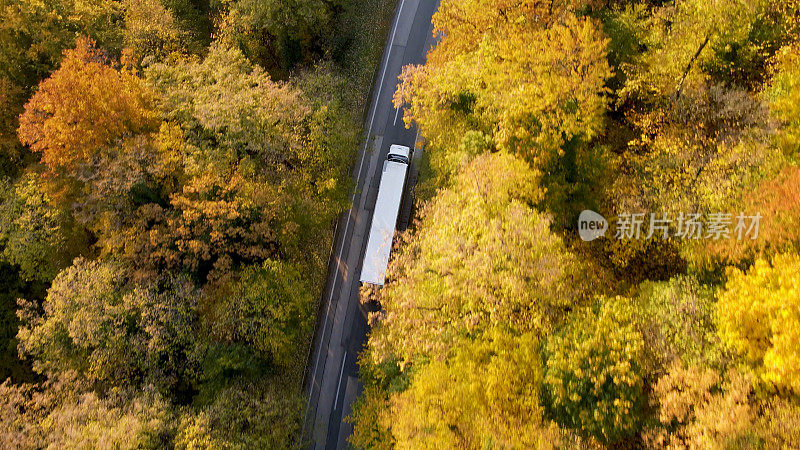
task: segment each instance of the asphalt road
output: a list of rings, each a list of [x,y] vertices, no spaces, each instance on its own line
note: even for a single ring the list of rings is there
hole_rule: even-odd
[[[353,175],[356,182],[351,209],[342,215],[338,222],[330,261],[328,281],[321,305],[321,312],[311,353],[305,387],[308,394],[304,423],[305,433],[315,449],[339,449],[347,447],[346,440],[352,431],[352,426],[342,420],[350,413],[352,404],[362,389],[357,377],[357,356],[365,345],[368,328],[365,317],[359,305],[359,276],[378,188],[382,166],[391,144],[400,144],[414,148],[418,135],[415,129],[405,129],[401,112],[394,108],[392,100],[403,65],[424,63],[426,54],[433,44],[431,17],[439,5],[439,0],[399,0],[375,84],[365,126],[365,142],[359,153]],[[421,149],[416,149],[413,159],[398,228],[403,229],[408,222],[410,211],[410,191],[415,183]]]

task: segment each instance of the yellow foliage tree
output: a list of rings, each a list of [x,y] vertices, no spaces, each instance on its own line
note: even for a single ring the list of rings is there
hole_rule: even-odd
[[[800,158],[800,44],[786,45],[774,57],[774,73],[765,95],[769,104],[772,115],[782,126],[778,140],[780,145],[790,157]]]
[[[618,92],[618,108],[634,127],[632,136],[622,144],[627,150],[619,153],[619,177],[614,187],[620,211],[642,210],[656,212],[725,212],[741,193],[755,188],[762,177],[777,174],[783,162],[781,155],[770,148],[772,128],[769,119],[767,103],[755,91],[764,78],[771,55],[786,37],[779,22],[786,15],[777,4],[786,1],[680,0],[647,9],[646,5],[630,6],[622,16],[631,22],[629,39],[640,49],[628,60],[620,63],[620,76],[625,78],[624,85]]]
[[[800,352],[797,345],[800,340],[800,258],[795,254],[777,255],[771,263],[759,258],[747,273],[733,268],[729,269],[727,285],[720,293],[716,311],[720,337],[723,343],[742,356],[743,360],[758,374],[763,382],[780,390],[785,390],[800,394]]]
[[[395,98],[397,107],[408,104],[405,116],[406,124],[416,122],[433,147],[440,149],[454,149],[453,142],[458,142],[470,131],[480,131],[491,137],[498,148],[519,154],[536,167],[540,167],[557,155],[565,142],[577,136],[593,138],[601,129],[606,104],[604,82],[612,75],[606,56],[607,41],[593,21],[575,16],[572,12],[586,2],[573,1],[555,2],[529,1],[522,2],[477,0],[468,2],[444,1],[434,20],[435,30],[443,35],[442,40],[430,54],[426,66],[409,66],[404,69]]]
[[[687,88],[697,88],[707,83],[709,70],[725,70],[718,58],[726,45],[744,47],[759,18],[765,14],[773,2],[765,0],[740,1],[736,0],[722,0],[710,2],[703,0],[679,0],[656,7],[644,17],[644,24],[637,30],[636,39],[646,50],[636,57],[634,64],[626,64],[622,67],[628,78],[626,85],[619,94],[623,99],[632,96],[681,97]],[[644,11],[644,5],[633,7]]]
[[[378,360],[392,353],[409,363],[421,356],[445,355],[453,343],[463,336],[478,332],[494,324],[503,324],[519,332],[546,332],[572,303],[578,291],[575,260],[558,237],[550,232],[548,219],[527,205],[539,196],[536,173],[517,157],[502,153],[478,156],[458,177],[453,188],[442,192],[423,212],[423,221],[413,242],[397,258],[391,269],[390,282],[380,295],[386,318],[371,340]]]
[[[557,428],[543,422],[539,396],[542,374],[541,362],[535,335],[529,334],[517,337],[495,330],[484,337],[459,344],[448,361],[436,361],[419,368],[409,389],[391,399],[391,428],[396,448],[554,448],[558,442]]]

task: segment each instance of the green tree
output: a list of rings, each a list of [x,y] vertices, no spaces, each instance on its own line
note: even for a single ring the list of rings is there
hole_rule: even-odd
[[[183,171],[189,180],[169,198],[170,209],[163,205],[151,205],[142,210],[142,223],[156,224],[149,239],[141,239],[137,252],[170,267],[183,267],[203,275],[214,269],[228,270],[238,260],[245,263],[258,262],[281,253],[291,259],[320,263],[317,248],[321,229],[325,229],[342,207],[349,184],[345,180],[348,147],[353,141],[352,127],[342,121],[344,113],[333,99],[310,101],[292,84],[273,81],[264,71],[250,63],[240,51],[215,42],[204,60],[180,65],[156,64],[147,69],[148,79],[161,95],[161,106],[167,120],[183,129]]]
[[[182,28],[174,13],[159,0],[125,0],[125,27],[124,42],[130,57],[136,62],[145,62],[162,61],[171,56],[177,56],[189,50],[192,44],[190,32]]]
[[[156,64],[146,70],[147,78],[161,96],[161,108],[167,120],[177,122],[183,129],[188,143],[193,147],[186,164],[188,173],[192,175],[210,172],[224,173],[235,169],[238,164],[251,165],[247,170],[259,172],[267,168],[277,178],[294,165],[303,163],[299,156],[304,152],[304,128],[313,113],[300,92],[288,83],[275,82],[263,70],[249,62],[239,50],[217,42],[212,45],[203,61],[192,60],[174,65]]]
[[[194,331],[196,320],[196,293],[192,285],[179,279],[165,281],[165,287],[160,287],[157,280],[153,280],[151,285],[130,286],[123,267],[116,263],[77,259],[74,265],[60,273],[53,282],[43,306],[43,313],[39,314],[33,304],[25,303],[20,314],[23,323],[18,334],[21,352],[34,358],[34,369],[51,377],[69,371],[75,371],[87,380],[113,386],[134,386],[145,380],[165,389],[194,378]]]
[[[640,285],[636,303],[637,313],[645,345],[647,368],[651,373],[658,373],[668,369],[677,360],[685,365],[692,364],[706,365],[716,363],[720,358],[714,322],[714,293],[711,287],[700,284],[695,278],[688,276],[678,276],[666,282],[646,282]]]
[[[60,270],[70,265],[73,259],[87,248],[86,237],[67,211],[54,205],[52,199],[39,183],[40,175],[35,172],[30,172],[22,176],[14,185],[6,181],[0,181],[0,257],[8,263],[19,266],[21,274],[26,280],[48,282],[52,280]]]
[[[300,273],[289,264],[268,259],[261,265],[245,268],[236,281],[213,294],[207,319],[213,335],[219,339],[231,342],[245,342],[254,349],[262,357],[280,365],[297,364],[298,343],[305,342],[309,335],[312,299],[309,289]]]
[[[351,143],[351,125],[341,122],[341,117],[351,117],[331,94],[321,95],[317,89],[313,102],[294,83],[274,82],[267,73],[247,60],[241,52],[219,42],[212,44],[205,59],[178,65],[155,65],[146,71],[147,77],[162,97],[161,107],[167,119],[179,123],[190,146],[186,164],[189,175],[213,172],[226,173],[238,167],[250,177],[262,176],[275,183],[284,181],[287,188],[306,189],[310,195],[331,195],[346,184],[341,180],[349,151],[345,146]],[[297,180],[291,187],[292,176]]]
[[[18,117],[22,110],[22,102],[23,92],[21,88],[11,82],[8,78],[0,77],[0,177],[12,176],[16,171],[17,165],[22,162],[22,158],[24,153],[16,135],[16,131],[18,127]]]
[[[276,74],[283,75],[298,63],[310,61],[313,54],[319,47],[322,39],[329,37],[335,15],[343,6],[345,0],[270,0],[266,1],[248,0],[217,0],[225,13],[221,27],[221,31],[224,38],[236,44],[253,60],[270,69]]]
[[[122,2],[115,0],[92,1],[84,0],[47,0],[43,1],[21,0],[3,0],[0,4],[0,78],[6,78],[26,92],[30,92],[37,83],[57,67],[62,58],[62,52],[74,46],[76,35],[88,36],[99,42],[100,46],[116,53],[122,49],[122,30],[119,23],[123,13]]]
[[[96,448],[105,446],[122,449],[152,449],[161,448],[169,444],[171,435],[174,431],[174,415],[169,402],[150,389],[139,395],[113,393],[109,396],[101,396],[92,392],[76,395],[74,399],[60,404],[41,423],[46,435],[45,442],[48,447],[61,448],[72,446],[82,448]]]
[[[14,385],[7,382],[0,384],[0,407],[4,419],[0,424],[0,441],[9,446],[21,449],[78,447],[83,448],[113,447],[123,449],[162,448],[169,443],[174,430],[174,412],[167,400],[150,387],[134,392],[128,389],[114,390],[101,394],[89,390],[73,377],[67,375],[35,385],[30,384]]]
[[[180,422],[174,444],[176,449],[221,448],[241,449],[260,448],[289,448],[296,444],[300,428],[303,401],[293,386],[288,386],[276,378],[257,381],[235,380],[230,386],[219,391],[213,401],[183,416]]]
[[[800,154],[800,105],[800,65],[800,57],[798,57],[798,46],[797,44],[784,46],[774,57],[773,75],[766,88],[764,93],[770,108],[773,117],[780,122],[781,130],[778,137],[779,145],[783,148],[787,155],[796,161]]]
[[[544,379],[549,413],[561,425],[579,430],[583,434],[589,435],[607,443],[613,443],[634,435],[639,430],[644,402],[644,371],[641,365],[645,342],[637,328],[636,311],[631,301],[623,297],[600,299],[596,305],[573,312],[564,327],[549,338],[545,351],[546,369]]]

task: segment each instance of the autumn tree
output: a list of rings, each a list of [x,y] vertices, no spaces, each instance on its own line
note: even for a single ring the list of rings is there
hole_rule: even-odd
[[[124,253],[124,246],[130,243],[131,224],[138,220],[142,209],[146,209],[148,204],[167,205],[171,194],[178,190],[183,180],[183,162],[182,153],[184,146],[183,136],[179,127],[163,123],[158,132],[151,134],[134,136],[122,139],[115,145],[106,148],[89,163],[83,164],[72,172],[72,178],[81,186],[73,196],[76,200],[71,209],[72,214],[78,222],[89,229],[97,239],[96,245],[104,255]]]
[[[788,399],[774,397],[768,401],[762,403],[760,413],[756,423],[755,433],[764,444],[765,447],[777,448],[782,447],[790,447],[800,441],[800,405]]]
[[[700,365],[683,365],[676,363],[653,387],[651,403],[657,409],[658,425],[645,431],[642,437],[648,446],[675,448],[736,448],[749,447],[772,448],[792,447],[800,438],[800,428],[797,424],[800,417],[800,406],[794,400],[775,396],[761,399],[754,391],[751,377],[734,369],[730,369],[722,373],[713,368]]]
[[[425,66],[409,66],[404,69],[395,97],[396,107],[408,105],[405,114],[406,124],[416,123],[433,148],[445,153],[457,149],[450,143],[459,142],[471,131],[478,131],[491,138],[492,146],[517,154],[539,169],[561,155],[561,146],[573,139],[592,139],[602,130],[602,118],[605,111],[604,82],[611,74],[606,58],[606,40],[592,20],[576,17],[572,11],[580,8],[580,2],[500,2],[474,1],[466,2],[444,1],[434,19],[435,30],[442,34],[442,41],[431,51]],[[434,167],[446,173],[453,170],[442,161],[446,156],[433,156]]]
[[[44,414],[44,401],[37,397],[38,393],[33,385],[27,384],[13,384],[9,378],[0,385],[0,409],[3,419],[0,423],[0,441],[15,448],[26,449],[38,448],[42,445],[41,433],[38,425]]]
[[[663,428],[648,430],[645,434],[645,440],[652,446],[672,448],[711,448],[742,447],[748,442],[758,441],[754,435],[755,420],[759,411],[756,404],[751,401],[751,381],[743,374],[732,371],[723,376],[713,368],[691,365],[686,367],[677,362],[653,387],[653,404],[658,407],[658,421]]]
[[[473,341],[468,339],[456,345],[445,361],[435,360],[415,370],[409,389],[391,397],[391,431],[397,448],[426,447],[459,448],[483,448],[490,446],[505,448],[556,448],[559,439],[556,428],[542,418],[543,412],[540,402],[540,389],[543,373],[535,335],[530,333],[518,337],[499,330],[493,330]]]
[[[41,153],[42,160],[50,170],[38,182],[54,204],[64,207],[76,221],[93,232],[104,250],[121,246],[138,207],[149,202],[162,203],[176,187],[182,162],[179,158],[183,143],[179,130],[162,123],[154,104],[154,93],[133,73],[119,67],[89,40],[80,38],[75,49],[67,51],[61,67],[45,80],[26,106],[20,120],[19,137],[33,150]]]
[[[435,179],[426,181],[426,199],[417,226],[400,241],[383,290],[369,297],[380,301],[367,351],[360,360],[366,392],[354,410],[354,444],[368,448],[415,447],[535,447],[538,443],[508,439],[501,424],[521,409],[483,408],[484,358],[473,350],[494,344],[491,330],[501,327],[515,337],[532,335],[543,342],[540,394],[544,418],[559,423],[562,446],[576,444],[566,438],[575,433],[595,445],[683,448],[793,446],[798,437],[794,421],[797,416],[796,356],[788,342],[797,341],[792,299],[798,262],[794,256],[797,245],[797,173],[796,54],[798,7],[796,0],[635,2],[444,1],[433,19],[438,40],[425,65],[404,68],[394,101],[427,140],[426,154]],[[600,240],[593,244],[579,243],[573,233],[575,210],[595,209],[610,218],[622,212],[762,214],[758,239],[686,242],[676,239]],[[589,307],[571,253],[585,256],[596,286],[616,288],[627,297],[597,294]],[[527,162],[534,195],[504,197],[508,185],[517,182],[518,170],[498,163],[510,155]],[[717,292],[724,265],[748,266],[755,258],[763,258],[746,274],[730,268],[727,284]],[[555,247],[539,234],[537,221],[556,233],[566,231]],[[553,213],[531,221],[521,220],[535,210]],[[496,431],[487,432],[472,420],[478,415]],[[607,267],[615,279],[607,284],[597,265]],[[550,273],[528,272],[527,267],[547,267]],[[502,351],[491,352],[493,362],[506,357]]]
[[[88,39],[78,39],[76,48],[66,52],[61,66],[46,80],[41,83],[37,92],[26,105],[20,120],[19,136],[21,141],[33,150],[42,154],[42,161],[52,169],[60,168],[73,169],[80,164],[89,162],[106,147],[125,137],[157,130],[160,120],[152,107],[152,94],[134,74],[113,67],[109,59]]]
[[[550,232],[548,219],[527,205],[540,195],[536,186],[537,174],[522,160],[502,152],[478,157],[460,174],[452,188],[441,192],[424,210],[420,227],[407,248],[403,249],[392,266],[389,282],[379,297],[386,315],[371,339],[378,355],[384,345],[403,360],[411,361],[423,355],[442,355],[461,337],[478,332],[492,324],[501,323],[519,332],[545,333],[559,319],[578,293],[579,287],[576,265],[561,240]]]
[[[638,114],[630,113],[632,120],[641,133],[638,138],[628,142],[626,151],[617,157],[618,178],[614,186],[618,211],[646,211],[676,213],[700,212],[705,213],[727,211],[738,201],[738,193],[754,188],[765,174],[775,174],[784,161],[779,154],[770,150],[770,138],[767,106],[750,92],[717,86],[686,87],[682,97],[676,100],[662,99],[657,106]]]
[[[685,0],[649,9],[641,5],[629,7],[615,26],[626,28],[629,32],[616,34],[640,42],[632,54],[621,58],[619,71],[624,73],[624,85],[617,93],[617,116],[624,116],[631,137],[619,143],[618,171],[621,175],[615,184],[618,210],[719,212],[726,210],[738,201],[738,194],[754,189],[765,175],[772,176],[778,172],[783,162],[780,154],[771,150],[772,139],[768,105],[757,91],[772,55],[786,38],[771,18],[775,13],[773,2],[709,2]]]
[[[6,263],[0,263],[0,285],[4,286],[0,294],[0,379],[6,380],[10,378],[12,383],[20,383],[31,381],[35,375],[31,367],[30,361],[22,360],[19,356],[17,334],[19,326],[19,319],[17,315],[17,298],[43,298],[46,291],[46,284],[42,282],[31,282],[24,279],[17,267]]]
[[[634,435],[639,429],[644,398],[644,373],[641,364],[645,343],[637,327],[637,320],[634,307],[629,299],[618,297],[600,300],[596,305],[573,312],[562,329],[554,333],[548,340],[545,352],[546,358],[546,369],[544,379],[549,414],[561,425],[576,429],[603,442],[613,443]]]
[[[321,285],[334,217],[345,207],[349,192],[349,162],[360,135],[357,95],[346,91],[355,82],[328,63],[317,64],[345,1],[43,0],[0,1],[0,211],[0,373],[13,379],[0,386],[0,447],[29,448],[199,448],[265,448],[298,445],[303,403],[299,382],[310,333],[314,291]],[[17,354],[34,365],[35,375],[23,363],[14,368]],[[11,385],[34,378],[37,384]],[[213,22],[215,43],[209,47]]]
[[[632,5],[627,8],[637,10],[639,20],[643,21],[642,26],[635,26],[631,29],[645,51],[635,56],[632,62],[621,67],[626,72],[627,82],[620,94],[624,99],[628,96],[680,98],[685,92],[703,85],[711,78],[711,84],[735,80],[735,85],[746,87],[754,83],[746,75],[752,76],[763,70],[770,55],[770,46],[758,39],[768,33],[759,33],[757,29],[770,27],[770,21],[764,18],[772,2],[761,0],[742,2],[731,0],[708,2],[700,0],[680,0],[673,4],[657,5],[648,14],[646,6]],[[731,70],[746,69],[751,71],[740,74],[745,78],[737,80]]]
[[[800,246],[800,168],[788,163],[776,176],[762,180],[752,191],[743,193],[738,209],[748,214],[759,215],[758,233],[741,239],[699,242],[687,247],[684,253],[697,265],[703,267],[713,267],[717,265],[728,265],[741,266],[757,258],[765,258],[772,254],[790,252]]]
[[[800,258],[793,254],[776,255],[770,262],[761,258],[746,272],[733,268],[729,269],[727,282],[724,289],[720,292],[716,312],[719,336],[723,343],[737,353],[764,383],[779,390],[800,393],[800,354],[796,344],[800,327],[800,314],[797,309],[800,298]]]
[[[143,276],[162,270],[188,273],[202,281],[224,274],[234,269],[238,263],[262,261],[273,255],[277,255],[278,247],[276,230],[278,223],[275,207],[276,189],[267,184],[249,184],[240,177],[225,181],[209,175],[192,179],[178,192],[172,195],[167,206],[156,203],[148,203],[139,209],[136,220],[129,229],[122,249],[125,259],[142,265],[139,269]]]
[[[542,29],[556,25],[570,16],[596,5],[600,2],[589,0],[558,0],[554,1],[532,0],[521,2],[506,0],[492,2],[485,0],[471,0],[462,2],[443,2],[435,14],[434,20],[437,29],[453,39],[442,40],[442,46],[449,52],[455,53],[472,51],[480,46],[480,41],[488,34],[500,33],[494,26],[498,24],[505,26],[513,26],[515,21],[522,18],[532,26]],[[441,53],[436,56],[445,56]]]
[[[525,161],[504,152],[463,157],[453,186],[443,191],[424,208],[418,229],[391,265],[388,282],[378,297],[383,309],[360,364],[365,375],[368,395],[354,410],[355,443],[366,446],[409,446],[418,441],[427,446],[481,447],[486,445],[513,446],[548,446],[560,436],[542,416],[539,397],[542,372],[538,370],[538,340],[565,316],[567,306],[581,300],[581,270],[558,238],[549,232],[547,219],[530,206],[542,196],[537,186],[538,175]]]
[[[371,448],[385,450],[393,448],[394,440],[390,427],[392,418],[390,412],[388,396],[383,389],[373,386],[365,386],[363,391],[352,405],[352,411],[344,420],[353,425],[353,433],[347,440],[352,445],[363,448]],[[360,375],[360,380],[363,384],[364,377]],[[359,368],[363,370],[363,365]]]

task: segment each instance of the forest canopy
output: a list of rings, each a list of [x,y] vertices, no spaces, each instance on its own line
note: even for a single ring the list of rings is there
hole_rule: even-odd
[[[433,20],[439,40],[424,64],[404,67],[394,104],[405,107],[405,124],[418,127],[425,142],[424,180],[418,190],[416,223],[403,239],[391,263],[386,287],[376,293],[364,290],[365,300],[379,304],[360,367],[365,390],[350,419],[356,428],[350,442],[360,448],[788,448],[800,445],[798,313],[800,262],[797,114],[800,3],[793,1],[535,1],[443,0]],[[606,220],[605,234],[587,240],[578,220],[587,209]],[[738,219],[759,219],[758,226],[735,225]],[[630,230],[640,218],[641,234]],[[691,225],[697,238],[685,238]]]
[[[351,185],[349,169],[358,145],[362,113],[391,9],[386,1],[287,2],[152,0],[0,0],[0,384],[0,448],[271,448],[301,445],[302,377],[337,216],[344,210]]]
[[[385,287],[361,289],[371,327],[359,361],[360,395],[349,416],[355,448],[794,448],[800,446],[800,75],[800,2],[796,0],[443,0],[433,18],[433,43],[425,63],[404,66],[392,100],[407,127],[418,127],[421,155],[410,228],[396,239]],[[302,383],[337,217],[350,206],[351,167],[362,137],[361,122],[395,2],[380,0],[0,0],[0,448],[304,448]],[[585,213],[603,219],[605,227],[587,238]]]

